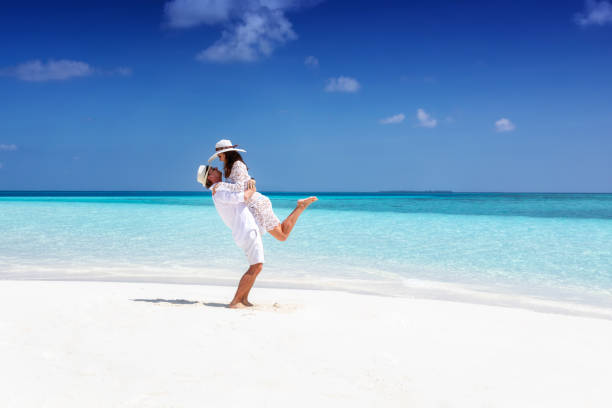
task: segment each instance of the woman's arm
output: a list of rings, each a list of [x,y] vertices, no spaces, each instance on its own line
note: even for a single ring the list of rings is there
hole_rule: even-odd
[[[245,190],[249,186],[254,185],[254,179],[252,183],[251,179],[246,166],[242,161],[238,161],[233,164],[231,173],[229,177],[233,180],[233,183],[223,182],[217,183],[224,187],[228,191],[237,192],[241,192]]]
[[[214,200],[223,204],[233,204],[245,202],[249,201],[254,193],[256,192],[256,188],[254,186],[250,186],[243,192],[245,193],[228,191],[222,184],[231,185],[231,183],[216,183],[211,189]]]
[[[235,183],[223,182],[219,182],[218,181],[217,186],[223,190],[229,192],[241,192],[245,190],[245,187],[243,183]]]

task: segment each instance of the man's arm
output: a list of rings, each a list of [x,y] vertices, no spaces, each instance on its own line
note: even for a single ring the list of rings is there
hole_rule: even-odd
[[[214,185],[212,189],[213,199],[220,204],[236,204],[245,202],[245,195],[244,191],[236,192],[227,191],[222,189],[218,190],[217,191]]]
[[[254,193],[256,192],[255,181],[254,179],[250,179],[252,180],[248,182],[247,188],[244,193],[244,198],[245,202],[250,200]]]

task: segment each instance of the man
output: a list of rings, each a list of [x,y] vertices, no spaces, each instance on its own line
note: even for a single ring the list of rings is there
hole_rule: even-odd
[[[264,256],[262,237],[261,233],[251,213],[245,204],[256,191],[254,183],[249,183],[249,188],[243,192],[230,192],[216,185],[222,180],[222,174],[217,168],[203,165],[198,169],[198,180],[212,191],[214,205],[225,224],[231,229],[235,243],[244,250],[250,264],[249,268],[242,277],[235,295],[228,307],[237,308],[244,306],[253,306],[248,300],[248,296],[256,278],[263,268]]]

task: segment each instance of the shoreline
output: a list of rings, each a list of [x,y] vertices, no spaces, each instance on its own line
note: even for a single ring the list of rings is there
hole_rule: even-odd
[[[439,301],[446,301],[488,306],[495,306],[527,310],[536,312],[604,319],[612,321],[612,303],[609,299],[609,295],[599,294],[598,301],[592,301],[596,298],[591,295],[590,302],[584,299],[574,300],[561,299],[548,294],[543,296],[532,293],[517,293],[510,290],[502,291],[495,287],[449,282],[402,278],[397,280],[374,280],[340,279],[319,280],[315,282],[302,282],[294,280],[267,279],[261,276],[256,282],[253,290],[259,288],[287,290],[335,291],[350,294],[396,298],[423,299]],[[96,277],[84,278],[79,276],[42,278],[38,277],[18,278],[12,277],[0,279],[0,281],[69,282],[93,282],[126,283],[211,286],[227,287],[235,289],[239,279],[238,274],[236,278],[217,277],[196,279],[192,276],[186,277],[154,277],[148,276],[140,278],[133,276]],[[401,291],[393,287],[401,284]],[[604,299],[610,304],[603,304]]]
[[[6,311],[0,325],[0,378],[8,391],[3,397],[3,407],[87,407],[245,406],[288,406],[420,407],[610,407],[609,381],[612,375],[612,322],[601,319],[535,312],[521,309],[438,300],[389,297],[314,290],[254,288],[251,298],[256,307],[237,309],[225,308],[235,288],[217,286],[139,283],[56,281],[0,281],[0,308]]]

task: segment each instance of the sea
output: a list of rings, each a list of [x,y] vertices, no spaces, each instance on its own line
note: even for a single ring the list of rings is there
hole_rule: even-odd
[[[294,209],[297,199],[316,194],[319,199],[304,212],[287,241],[279,242],[268,234],[264,234],[265,264],[256,286],[336,290],[388,296],[429,297],[505,304],[499,299],[534,299],[544,302],[561,301],[569,304],[592,305],[612,310],[612,194],[462,193],[311,193],[265,193],[271,200],[276,214],[282,220]],[[208,192],[18,192],[0,191],[0,280],[90,280],[235,285],[248,266],[245,256],[233,241],[230,232],[218,215]]]

